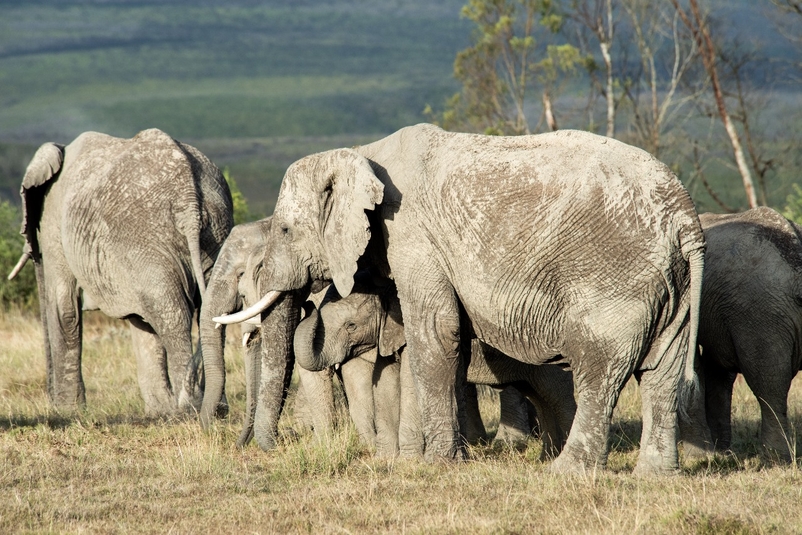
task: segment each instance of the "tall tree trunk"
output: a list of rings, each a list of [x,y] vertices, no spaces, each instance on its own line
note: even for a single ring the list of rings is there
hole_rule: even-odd
[[[749,207],[754,208],[758,205],[752,176],[741,145],[738,133],[726,109],[726,105],[717,72],[715,49],[707,26],[700,13],[697,0],[689,0],[691,11],[694,21],[691,21],[688,15],[679,5],[677,0],[670,0],[683,22],[692,33],[700,51],[705,69],[710,79],[717,108],[732,146],[737,166],[741,175]]]

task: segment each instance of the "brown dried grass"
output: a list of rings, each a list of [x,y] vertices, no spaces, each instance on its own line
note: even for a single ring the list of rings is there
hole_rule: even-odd
[[[193,420],[162,421],[145,418],[136,382],[134,361],[125,324],[90,314],[85,329],[84,364],[88,409],[76,415],[60,415],[47,404],[40,328],[35,317],[7,314],[0,317],[0,502],[0,532],[59,532],[92,533],[130,532],[213,533],[225,532],[402,533],[781,533],[802,531],[802,477],[796,466],[769,466],[758,457],[759,414],[756,401],[741,380],[736,386],[734,453],[711,462],[685,463],[680,475],[642,479],[632,475],[640,430],[639,397],[635,384],[626,387],[616,412],[609,469],[578,477],[553,476],[538,459],[539,445],[534,440],[524,452],[493,445],[471,448],[471,461],[454,465],[430,465],[415,461],[374,459],[358,442],[351,427],[344,424],[329,441],[319,441],[287,417],[282,420],[282,445],[268,454],[253,445],[239,450],[234,445],[243,408],[242,361],[236,346],[228,347],[230,419],[218,422],[208,434]],[[791,421],[800,424],[800,386],[795,384],[791,394]],[[498,419],[489,397],[482,405],[492,429]]]

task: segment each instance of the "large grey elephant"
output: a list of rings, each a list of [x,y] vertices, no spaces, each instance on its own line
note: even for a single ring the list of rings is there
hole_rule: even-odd
[[[402,362],[406,343],[397,293],[394,284],[377,285],[364,272],[356,275],[352,292],[343,299],[332,286],[317,310],[312,310],[297,328],[295,335],[296,363],[312,372],[351,362],[352,357],[378,351],[378,362],[399,356]],[[571,374],[555,365],[537,365],[526,364],[506,356],[474,338],[472,342],[466,378],[469,383],[501,387],[516,387],[529,399],[536,409],[544,445],[544,456],[556,456],[561,449],[570,429],[576,409]],[[396,414],[401,411],[401,421],[395,424],[395,430],[402,429],[399,448],[407,454],[422,450],[419,409],[410,373],[401,373],[396,389],[384,388],[377,380],[376,411],[377,426],[390,412],[383,413],[377,407],[394,406]],[[523,428],[519,420],[527,418],[519,399],[502,391],[500,427]],[[466,395],[465,423],[470,424],[471,416],[478,415],[478,405],[472,412],[469,408],[475,400],[474,396]],[[386,429],[392,429],[392,425],[381,425]],[[405,372],[410,366],[401,366]],[[473,421],[473,427],[480,425]]]
[[[200,328],[207,395],[224,397],[225,380],[224,348],[225,344],[225,327],[217,328],[211,317],[237,311],[257,301],[261,295],[258,288],[264,249],[270,233],[271,221],[270,217],[258,221],[237,225],[231,231],[221,249],[210,277],[200,317]],[[259,446],[270,447],[275,443],[278,422],[286,397],[293,367],[292,361],[286,363],[284,377],[285,386],[278,392],[261,389],[263,358],[269,354],[269,347],[274,341],[262,335],[261,325],[243,322],[241,331],[245,357],[246,385],[246,412],[241,433],[236,445],[244,446],[255,436]],[[295,412],[317,433],[326,434],[333,429],[335,417],[335,409],[331,374],[310,372],[299,368],[299,387]],[[211,414],[201,412],[201,421],[204,428],[208,428]]]
[[[198,380],[192,366],[191,322],[205,288],[205,280],[233,223],[231,194],[219,169],[194,147],[176,141],[157,129],[142,131],[130,140],[93,132],[83,133],[67,146],[47,142],[38,149],[26,171],[21,188],[24,215],[21,232],[26,238],[25,250],[16,271],[31,257],[35,263],[47,364],[47,387],[50,400],[60,409],[85,405],[85,389],[81,371],[82,309],[99,309],[111,317],[128,319],[137,361],[138,381],[148,414],[167,415],[192,408]]]
[[[586,132],[564,131],[532,136],[498,137],[446,132],[432,125],[416,125],[356,149],[339,149],[304,157],[287,169],[276,206],[264,262],[266,295],[241,315],[218,319],[223,322],[263,313],[279,331],[294,331],[299,303],[291,303],[294,292],[332,280],[341,295],[350,295],[356,270],[371,267],[381,276],[395,280],[403,312],[409,360],[422,413],[427,458],[459,459],[464,456],[458,419],[461,381],[457,378],[469,326],[489,346],[530,364],[563,363],[572,368],[578,397],[577,413],[564,450],[551,466],[554,471],[575,471],[606,464],[609,422],[621,388],[633,373],[642,386],[644,425],[637,471],[674,471],[679,466],[676,443],[677,393],[680,380],[696,378],[687,348],[695,347],[705,243],[689,193],[668,168],[642,150]],[[463,310],[470,323],[459,321]]]
[[[702,214],[700,218],[707,242],[706,267],[703,286],[699,341],[701,351],[696,358],[705,395],[696,397],[697,404],[687,411],[694,419],[682,422],[682,436],[687,452],[698,455],[712,448],[727,449],[731,442],[731,404],[733,385],[737,373],[741,373],[759,402],[761,413],[761,437],[764,448],[789,460],[794,439],[788,427],[787,398],[792,380],[802,366],[802,228],[770,208],[762,207],[738,214]]]

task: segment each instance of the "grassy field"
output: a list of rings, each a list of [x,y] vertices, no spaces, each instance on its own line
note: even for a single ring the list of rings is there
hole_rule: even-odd
[[[204,434],[196,421],[162,421],[146,419],[136,383],[134,362],[126,325],[91,313],[85,323],[83,363],[89,409],[75,417],[63,417],[49,408],[46,398],[40,328],[34,317],[11,312],[0,316],[0,481],[0,532],[100,533],[119,532],[200,533],[243,532],[266,533],[465,533],[785,533],[802,531],[802,474],[796,466],[767,466],[759,459],[757,442],[758,406],[741,380],[736,384],[734,453],[711,462],[685,463],[679,475],[641,479],[630,474],[636,460],[640,423],[638,389],[628,384],[615,413],[609,469],[575,478],[549,475],[546,463],[538,462],[539,444],[533,440],[523,452],[491,445],[471,448],[471,461],[454,465],[430,465],[419,462],[376,460],[358,442],[351,426],[341,425],[335,436],[322,443],[292,419],[292,399],[281,425],[282,445],[268,454],[251,445],[241,450],[234,446],[244,405],[242,359],[236,346],[227,347],[231,416]],[[791,392],[791,417],[797,428],[802,422],[802,387],[797,382]],[[491,433],[497,424],[497,408],[487,396],[481,406]]]

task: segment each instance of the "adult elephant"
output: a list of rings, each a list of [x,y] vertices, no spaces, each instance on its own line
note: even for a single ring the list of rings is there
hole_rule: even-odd
[[[265,253],[266,295],[243,316],[258,314],[274,303],[270,322],[287,327],[280,301],[298,289],[332,280],[341,296],[350,294],[358,267],[374,267],[382,276],[396,280],[403,314],[411,369],[421,407],[427,458],[457,459],[464,456],[458,422],[458,357],[467,326],[459,317],[464,309],[478,339],[529,364],[563,362],[573,369],[578,398],[576,417],[564,450],[551,466],[554,471],[575,471],[606,464],[609,422],[620,391],[633,372],[642,385],[644,425],[637,470],[658,472],[677,469],[676,428],[677,390],[681,377],[694,378],[692,359],[685,359],[689,347],[695,346],[705,242],[688,192],[666,166],[638,148],[585,132],[565,131],[532,136],[498,137],[446,132],[432,125],[416,125],[357,149],[340,149],[309,156],[292,164],[286,173],[276,205],[271,238]]]
[[[261,295],[258,287],[264,250],[270,235],[271,221],[270,217],[258,221],[237,225],[231,231],[221,249],[211,274],[200,316],[200,332],[205,378],[205,398],[224,403],[225,370],[224,356],[225,328],[217,328],[211,317],[237,311],[257,301]],[[245,352],[246,394],[246,412],[241,433],[236,445],[244,447],[253,437],[264,450],[273,447],[276,441],[278,420],[282,412],[293,369],[293,359],[277,365],[270,357],[276,353],[272,345],[281,344],[283,340],[264,335],[259,323],[242,323],[242,342]],[[328,371],[319,373],[298,369],[299,379],[296,413],[305,415],[305,422],[319,434],[328,434],[334,426],[335,413],[332,378]],[[214,413],[209,411],[202,411],[200,416],[203,428],[208,428]],[[279,388],[269,382],[279,378],[283,386]],[[311,297],[319,302],[323,295]]]
[[[27,238],[24,253],[12,277],[30,257],[35,263],[46,355],[48,396],[57,408],[69,409],[85,405],[85,389],[81,371],[81,341],[82,309],[99,309],[111,317],[128,319],[137,361],[138,381],[148,414],[169,415],[192,408],[197,379],[190,363],[192,355],[191,322],[205,288],[205,279],[233,223],[231,194],[219,169],[194,147],[174,140],[157,129],[141,131],[130,140],[87,131],[67,146],[47,142],[37,150],[22,180],[23,219],[21,233]]]
[[[295,334],[296,363],[312,372],[349,363],[354,357],[378,351],[377,363],[398,357],[402,363],[399,384],[394,389],[383,386],[382,379],[367,382],[367,387],[376,386],[376,411],[377,429],[400,430],[400,450],[406,453],[417,453],[422,449],[419,411],[412,378],[404,358],[406,342],[397,292],[393,284],[377,285],[364,272],[356,275],[353,291],[346,297],[340,297],[335,288],[330,288],[318,309],[311,311],[298,327]],[[571,427],[576,409],[571,374],[555,365],[538,366],[524,363],[506,356],[474,338],[471,342],[470,359],[466,374],[468,383],[515,388],[523,393],[535,407],[540,425],[544,456],[557,456]],[[502,391],[500,428],[523,428],[521,421],[528,418],[522,400],[510,391]],[[475,404],[475,389],[474,396],[467,395],[463,429],[467,428],[473,413],[478,416],[478,406],[472,411],[468,408]],[[379,424],[384,420],[390,420],[395,415],[395,424]],[[387,440],[380,440],[379,444],[388,444]],[[478,427],[478,422],[473,421],[473,427]],[[399,410],[401,421],[397,421]]]
[[[768,452],[790,461],[793,438],[788,425],[787,398],[792,380],[802,366],[802,228],[770,208],[761,207],[738,214],[702,214],[700,218],[707,242],[706,268],[703,286],[699,339],[701,351],[696,358],[705,395],[696,397],[697,404],[686,411],[695,418],[690,421],[683,420],[682,435],[686,450],[693,455],[703,454],[713,448],[727,449],[731,442],[731,404],[733,385],[737,373],[741,373],[759,402],[761,413],[761,441]]]

